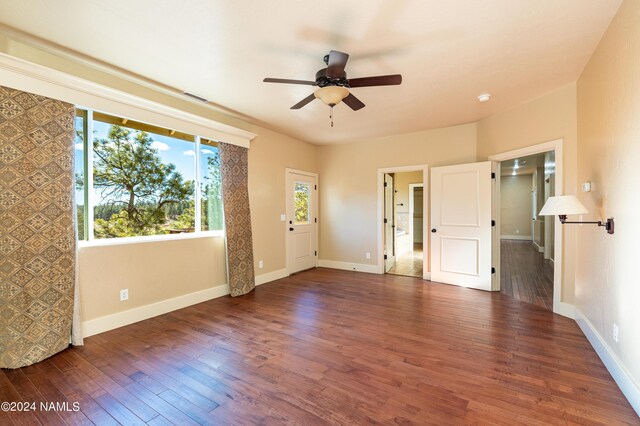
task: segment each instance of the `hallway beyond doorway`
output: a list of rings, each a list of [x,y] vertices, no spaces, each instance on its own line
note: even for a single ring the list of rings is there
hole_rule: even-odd
[[[423,243],[413,243],[413,250],[396,257],[395,265],[386,273],[398,275],[410,276],[422,278],[423,276]]]
[[[530,241],[513,240],[503,239],[501,243],[501,293],[522,301],[542,307],[550,311],[553,311],[553,261],[544,259],[543,253],[539,252]]]

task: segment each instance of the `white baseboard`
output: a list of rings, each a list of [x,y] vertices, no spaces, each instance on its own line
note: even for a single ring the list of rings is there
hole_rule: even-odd
[[[571,319],[575,319],[575,306],[571,304],[563,302],[561,302],[556,306],[554,303],[554,307],[553,312],[561,315]]]
[[[502,235],[501,234],[500,239],[511,240],[526,240],[531,241],[532,239],[533,238],[529,235]]]
[[[431,272],[427,272],[429,271],[423,273],[423,279],[426,280],[431,280]]]
[[[188,294],[146,305],[83,322],[82,327],[83,337],[87,337],[114,329],[157,316],[229,294],[228,284],[223,284],[215,287]],[[256,286],[264,284],[287,276],[286,269],[282,269],[263,274],[255,277]]]
[[[318,260],[318,266],[321,267],[336,269],[354,271],[378,274],[378,269],[377,265],[373,265],[352,263],[344,262],[329,260]]]
[[[290,274],[287,273],[286,267],[278,270],[255,276],[255,282],[256,286],[264,284],[273,281],[286,277]]]
[[[542,246],[538,245],[534,240],[533,243],[533,244],[536,249],[540,252],[544,252],[544,246]]]
[[[626,370],[624,366],[602,337],[591,323],[580,310],[575,309],[576,315],[576,321],[587,338],[625,396],[638,415],[640,416],[640,387],[631,377]]]
[[[83,322],[82,327],[83,337],[87,337],[147,319],[196,304],[229,294],[228,283],[211,288],[142,306],[125,311],[119,312]]]

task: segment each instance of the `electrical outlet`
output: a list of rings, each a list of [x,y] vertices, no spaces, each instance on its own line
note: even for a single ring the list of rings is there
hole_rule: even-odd
[[[280,220],[283,222],[287,221],[286,220],[286,218],[285,214],[281,214],[280,216]]]
[[[261,259],[258,263],[258,268],[261,269],[264,267],[263,261]]]
[[[371,259],[371,254],[370,252],[366,252],[365,254],[365,258],[367,259]]]
[[[128,300],[129,296],[128,293],[128,289],[124,289],[120,290],[120,301],[124,301]]]
[[[613,339],[617,344],[619,341],[619,328],[617,324],[615,323],[613,323]]]
[[[519,232],[519,229],[516,229],[515,233],[516,231],[516,234],[519,234],[520,230]]]

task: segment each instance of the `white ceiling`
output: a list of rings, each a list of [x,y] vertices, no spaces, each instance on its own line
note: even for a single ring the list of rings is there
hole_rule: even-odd
[[[207,98],[214,103],[249,116],[287,134],[318,144],[343,142],[471,122],[512,107],[576,80],[619,6],[622,0],[325,0],[321,1],[289,0],[254,1],[250,0],[67,0],[58,3],[47,0],[0,0],[0,22],[169,86]],[[351,54],[346,70],[350,78],[395,73],[403,74],[402,86],[351,89],[368,106],[355,113],[342,103],[334,111],[335,128],[329,127],[329,108],[317,99],[299,111],[288,108],[311,93],[314,87],[262,83],[264,77],[314,80],[315,71],[324,67],[323,57],[331,48]],[[475,98],[484,91],[493,94],[492,101],[481,105]]]

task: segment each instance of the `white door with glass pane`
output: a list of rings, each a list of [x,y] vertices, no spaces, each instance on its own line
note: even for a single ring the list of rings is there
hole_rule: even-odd
[[[431,168],[431,280],[433,281],[491,291],[491,249],[492,237],[491,214],[492,201],[491,186],[491,161],[435,168]]]
[[[287,203],[286,226],[287,242],[286,246],[287,254],[287,270],[289,274],[312,268],[317,266],[317,174],[293,170],[287,170],[286,174],[287,188]]]

